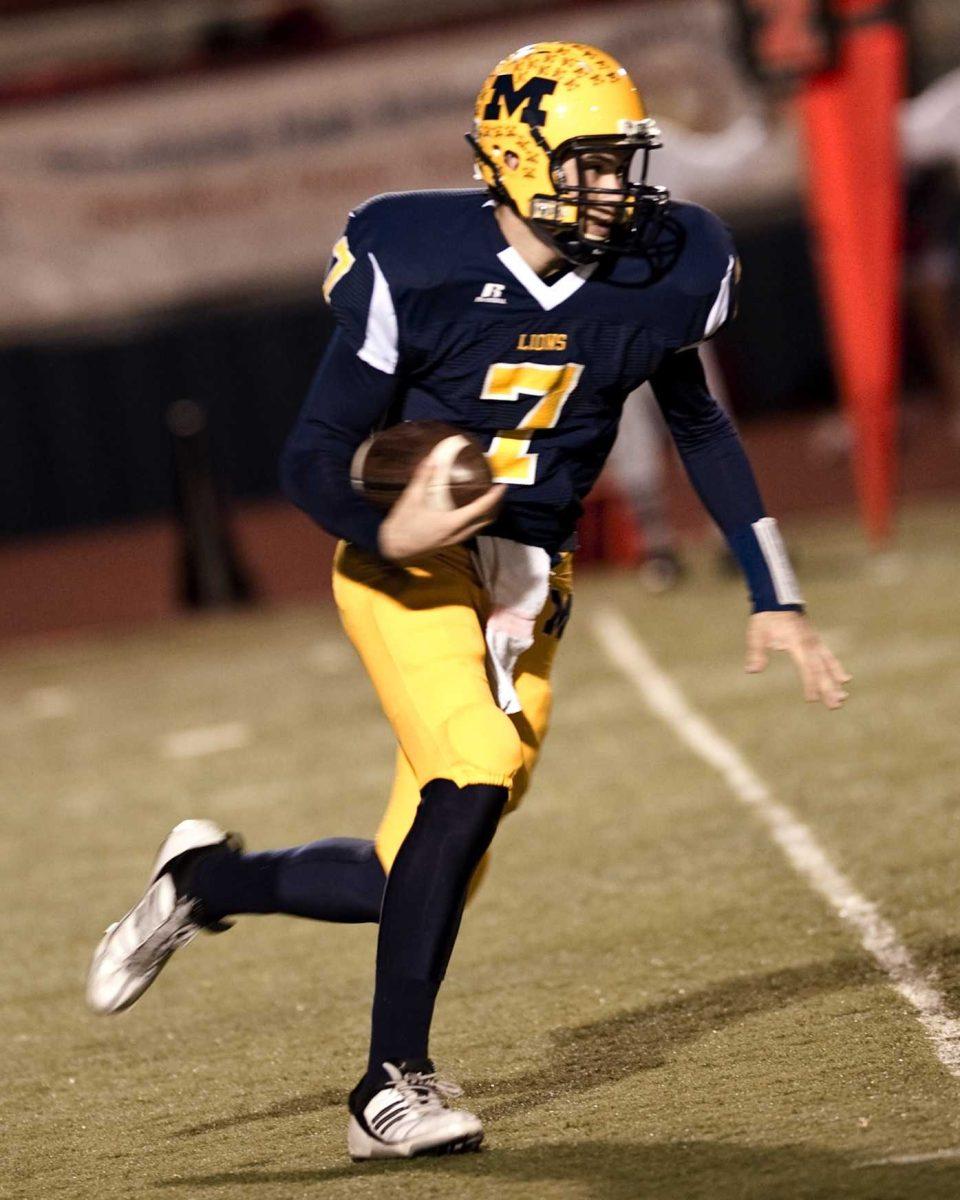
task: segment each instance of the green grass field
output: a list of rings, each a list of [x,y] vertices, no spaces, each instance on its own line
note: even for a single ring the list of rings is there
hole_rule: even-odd
[[[856,677],[851,702],[840,714],[804,705],[786,661],[753,678],[741,672],[744,605],[739,584],[719,580],[705,555],[682,591],[651,600],[627,574],[582,576],[559,664],[554,724],[533,792],[500,832],[488,881],[468,914],[439,1009],[432,1048],[445,1073],[459,1079],[488,1127],[484,1153],[454,1159],[353,1167],[346,1156],[344,1099],[364,1059],[375,930],[246,917],[225,937],[203,938],[178,955],[138,1006],[114,1020],[85,1012],[82,979],[99,932],[140,894],[155,846],[178,818],[206,815],[243,832],[253,848],[373,830],[391,777],[391,734],[330,609],[205,618],[115,637],[9,649],[0,661],[2,818],[2,1196],[110,1200],[137,1197],[389,1197],[552,1198],[942,1198],[960,1196],[960,1082],[941,1065],[915,1016],[844,923],[787,864],[762,825],[713,771],[649,713],[631,683],[602,653],[591,626],[602,605],[614,605],[684,692],[814,833],[834,862],[879,908],[960,1015],[960,780],[957,724],[960,713],[960,511],[934,505],[908,513],[895,556],[871,561],[850,525],[810,524],[788,530],[814,617]],[[220,751],[195,756],[171,734],[222,725]]]

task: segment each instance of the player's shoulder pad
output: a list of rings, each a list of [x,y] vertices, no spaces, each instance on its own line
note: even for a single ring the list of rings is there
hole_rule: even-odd
[[[481,190],[391,193],[370,199],[351,213],[343,236],[335,243],[322,291],[346,340],[363,360],[381,371],[395,373],[403,351],[407,302],[416,291],[436,286],[453,270],[459,258],[457,248],[477,227],[476,214],[486,196]]]
[[[444,277],[458,258],[457,247],[462,246],[464,237],[476,236],[477,212],[489,194],[479,189],[398,192],[383,194],[367,200],[351,214],[345,235],[354,254],[368,253],[375,256],[382,272],[393,288],[417,288],[431,286]]]
[[[718,216],[707,209],[689,202],[671,202],[668,215],[682,230],[682,247],[668,278],[670,285],[685,301],[683,305],[687,318],[681,339],[684,345],[693,345],[711,338],[734,316],[736,307],[736,291],[740,275],[739,260],[731,232]]]

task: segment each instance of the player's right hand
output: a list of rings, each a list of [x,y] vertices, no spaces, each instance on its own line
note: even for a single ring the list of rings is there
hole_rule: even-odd
[[[479,498],[464,506],[450,510],[437,508],[431,493],[431,484],[437,471],[428,456],[415,470],[409,483],[381,525],[378,538],[380,554],[385,558],[396,561],[416,557],[444,547],[462,542],[473,536],[494,520],[506,489],[504,484],[495,484]]]

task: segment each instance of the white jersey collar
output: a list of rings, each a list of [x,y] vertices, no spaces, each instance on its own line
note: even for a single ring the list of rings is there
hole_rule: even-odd
[[[575,267],[551,284],[546,283],[523,258],[514,246],[508,246],[496,255],[502,264],[540,305],[545,310],[552,310],[577,292],[595,271],[597,263]]]

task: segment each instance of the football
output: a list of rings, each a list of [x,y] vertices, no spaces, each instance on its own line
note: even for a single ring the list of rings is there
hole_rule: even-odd
[[[430,454],[437,471],[429,489],[431,504],[436,508],[448,510],[461,507],[482,496],[493,485],[490,469],[480,444],[469,435],[443,422],[428,420],[403,422],[374,434],[358,448],[351,465],[351,481],[354,488],[379,508],[390,509],[409,482],[417,466]]]

